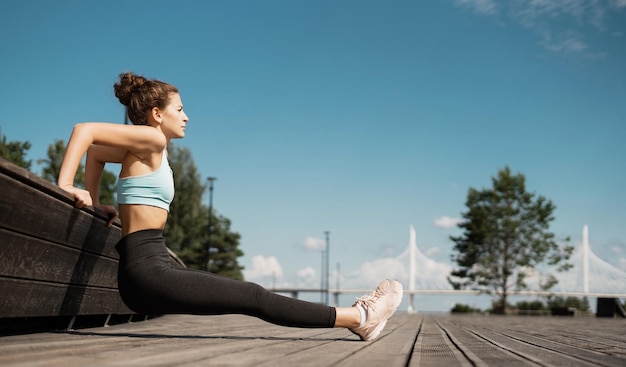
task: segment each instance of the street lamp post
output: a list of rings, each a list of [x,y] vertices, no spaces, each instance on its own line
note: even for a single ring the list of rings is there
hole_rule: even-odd
[[[326,241],[325,250],[326,261],[325,268],[325,283],[324,287],[325,295],[325,304],[329,306],[329,268],[330,248],[329,237],[330,231],[325,231],[325,237]]]
[[[210,271],[211,257],[211,237],[212,229],[213,195],[213,182],[218,179],[215,177],[208,177],[207,180],[209,184],[209,202],[208,221],[208,225],[207,230],[208,234],[207,247],[207,270]]]
[[[325,296],[326,294],[324,290],[325,282],[325,252],[326,254],[325,249],[322,249],[321,254],[321,259],[320,280],[320,303],[325,304],[326,304]]]

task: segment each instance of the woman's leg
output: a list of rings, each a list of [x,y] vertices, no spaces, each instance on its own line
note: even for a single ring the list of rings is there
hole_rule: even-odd
[[[354,306],[349,308],[335,308],[282,296],[269,291],[257,284],[225,278],[211,273],[172,266],[161,232],[154,229],[131,234],[123,238],[116,247],[120,255],[118,281],[120,293],[126,305],[138,313],[155,314],[180,313],[197,314],[244,314],[254,316],[275,324],[296,327],[341,327],[348,328],[364,340],[370,340],[376,337],[397,308],[402,298],[402,287],[399,282],[386,280],[381,283],[374,292],[358,299]]]
[[[296,327],[328,328],[335,325],[335,309],[321,304],[307,302],[273,293],[258,284],[222,277],[208,272],[186,269],[136,265],[128,274],[120,274],[120,293],[128,306],[138,312],[160,314],[199,314],[208,315],[231,314],[243,314],[253,316],[275,324]]]
[[[355,328],[359,326],[361,322],[361,311],[356,307],[350,307],[344,308],[336,307],[336,318],[335,322],[334,327],[341,328]]]

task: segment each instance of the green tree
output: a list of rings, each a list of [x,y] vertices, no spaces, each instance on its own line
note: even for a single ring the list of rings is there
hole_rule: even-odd
[[[580,298],[571,296],[565,297],[552,295],[547,297],[547,308],[574,308],[581,312],[590,312],[590,307],[589,302],[587,297]]]
[[[180,148],[170,144],[168,148],[168,157],[174,176],[176,191],[174,199],[170,207],[170,215],[164,233],[167,243],[188,267],[193,269],[208,270],[216,274],[222,275],[237,279],[243,279],[242,268],[237,262],[238,257],[243,256],[243,252],[238,248],[240,235],[230,230],[230,220],[222,216],[216,216],[213,212],[211,238],[211,258],[209,270],[208,241],[208,226],[209,220],[208,206],[202,205],[202,197],[207,188],[202,181],[189,150],[185,148]]]
[[[456,303],[452,308],[450,312],[454,314],[457,313],[481,313],[482,311],[478,308],[473,307],[465,304]]]
[[[524,174],[512,175],[509,167],[504,167],[492,181],[492,188],[480,190],[469,188],[466,204],[468,211],[462,214],[464,219],[458,226],[464,231],[461,236],[449,238],[455,243],[452,259],[459,267],[453,270],[448,279],[455,289],[471,288],[490,294],[496,294],[497,300],[494,304],[501,307],[496,312],[507,313],[507,297],[512,291],[528,289],[525,279],[527,274],[543,263],[557,267],[557,271],[568,270],[571,266],[567,261],[574,247],[559,245],[549,227],[555,207],[550,200],[526,191]],[[556,285],[556,278],[550,274],[547,280],[541,285],[544,290]]]
[[[102,174],[99,185],[99,203],[107,205],[117,205],[116,197],[117,191],[117,177],[114,173],[110,172],[105,169]]]
[[[38,160],[37,163],[43,165],[42,172],[42,177],[47,180],[55,184],[57,183],[58,177],[65,152],[66,146],[65,142],[60,139],[56,139],[54,143],[48,146],[47,158]],[[117,179],[115,175],[105,169],[102,174],[99,187],[99,196],[98,200],[100,204],[116,205],[116,201],[115,196]],[[85,181],[84,164],[80,163],[75,177],[74,184],[78,187],[85,187]]]
[[[176,191],[173,201],[170,206],[170,213],[164,233],[168,245],[178,254],[188,267],[206,270],[206,249],[203,254],[202,247],[207,235],[206,226],[208,216],[202,205],[201,200],[204,189],[201,179],[189,150],[185,148],[179,148],[170,143],[168,147],[168,159],[174,175]]]
[[[53,144],[49,144],[47,152],[47,159],[38,159],[36,164],[43,165],[42,172],[41,174],[43,178],[55,184],[57,184],[58,177],[64,156],[66,146],[64,141],[60,139],[56,139]],[[84,165],[80,163],[75,177],[74,184],[80,187],[84,187],[85,183],[84,169]]]
[[[520,310],[528,310],[539,311],[544,310],[546,306],[545,307],[544,303],[539,300],[536,300],[532,301],[519,301],[516,305],[516,307]]]
[[[211,238],[211,253],[209,270],[214,273],[235,279],[243,280],[242,266],[238,263],[237,258],[245,254],[237,247],[239,246],[240,234],[230,231],[231,221],[223,216],[219,216],[213,219],[213,223],[217,223],[217,225],[212,225]]]
[[[30,148],[32,144],[28,141],[23,142],[17,141],[11,141],[7,142],[6,136],[2,133],[0,143],[0,157],[1,157],[25,169],[30,170],[32,164],[32,160],[26,160],[26,153]]]

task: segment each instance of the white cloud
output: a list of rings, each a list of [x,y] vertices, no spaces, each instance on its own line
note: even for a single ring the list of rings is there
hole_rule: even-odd
[[[373,261],[363,263],[358,270],[351,274],[345,281],[345,288],[351,288],[374,289],[378,284],[381,281],[386,278],[391,279],[406,280],[408,277],[408,272],[405,267],[405,266],[400,260],[392,258],[381,258]]]
[[[304,283],[310,285],[319,285],[319,281],[318,276],[316,270],[312,267],[308,266],[297,271],[297,275],[298,279],[301,283]]]
[[[431,256],[436,254],[440,252],[440,249],[437,247],[433,247],[428,249],[423,253],[427,256]]]
[[[509,15],[524,26],[530,28],[546,24],[557,20],[573,22],[573,26],[581,26],[589,23],[599,29],[605,29],[607,16],[614,12],[618,12],[626,6],[626,0],[599,1],[595,0],[519,0],[515,1],[505,0],[456,0],[457,6],[470,9],[479,14],[493,16],[502,14]]]
[[[569,57],[576,57],[591,61],[606,57],[607,53],[586,41],[593,38],[589,33],[595,30],[596,34],[609,36],[614,35],[616,31],[609,21],[610,17],[617,15],[626,7],[626,0],[611,0],[607,1],[587,0],[519,0],[515,1],[505,0],[456,0],[457,6],[470,9],[481,15],[490,16],[496,16],[501,20],[508,20],[517,23],[537,35],[540,40],[538,44],[549,52]]]
[[[456,3],[461,6],[469,8],[475,12],[479,14],[486,15],[494,15],[497,11],[497,6],[495,0],[457,0]]]
[[[246,280],[261,283],[271,278],[276,279],[282,278],[283,274],[282,267],[277,259],[273,256],[265,257],[260,255],[256,255],[251,259],[252,265],[250,269],[244,269],[243,273]]]
[[[409,270],[406,256],[401,256],[397,258],[383,258],[368,262],[363,263],[358,270],[346,277],[342,277],[342,288],[365,289],[374,289],[378,283],[384,279],[396,279],[400,281],[406,289],[409,285]],[[436,261],[426,257],[417,258],[416,269],[418,273],[416,285],[416,289],[450,289],[447,278],[453,268],[449,264]]]
[[[620,258],[618,261],[618,266],[621,270],[626,271],[626,258]]]
[[[526,26],[534,26],[544,21],[544,19],[555,19],[561,17],[573,17],[578,23],[583,18],[589,7],[585,0],[570,0],[566,1],[558,0],[527,0],[525,1],[518,1],[516,6],[512,9],[514,15]]]
[[[544,33],[543,39],[540,43],[543,47],[553,52],[570,54],[571,53],[580,53],[585,51],[589,47],[581,40],[579,35],[573,32],[565,32],[557,37],[553,37],[550,33]]]
[[[456,218],[447,216],[440,216],[442,217],[434,218],[433,223],[434,227],[445,228],[452,228],[462,221],[460,218]]]
[[[320,251],[325,249],[325,241],[321,239],[314,237],[309,236],[304,240],[303,247],[308,250],[315,251]]]

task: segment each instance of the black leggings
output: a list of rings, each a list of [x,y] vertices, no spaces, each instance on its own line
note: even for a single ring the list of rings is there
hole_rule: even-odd
[[[123,237],[116,246],[120,259],[118,274],[118,287],[124,303],[133,311],[144,314],[197,314],[206,315],[229,314],[243,314],[253,316],[275,324],[294,327],[329,328],[334,326],[336,315],[335,308],[299,300],[275,294],[256,284],[223,277],[208,272],[177,267],[170,258],[161,230],[142,230]]]

